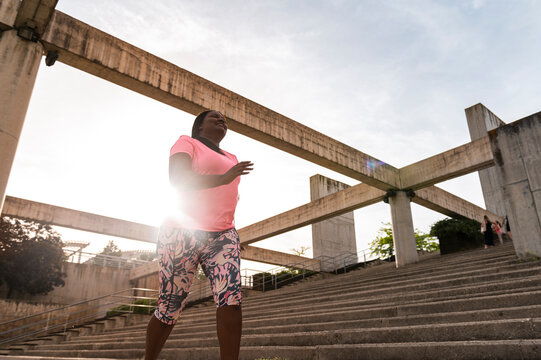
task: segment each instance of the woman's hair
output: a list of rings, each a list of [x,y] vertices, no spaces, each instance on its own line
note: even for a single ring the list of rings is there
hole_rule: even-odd
[[[198,114],[195,119],[192,128],[192,133],[191,137],[194,138],[200,137],[199,136],[199,129],[203,121],[207,114],[213,111],[214,110],[206,110],[208,111],[204,111]]]
[[[484,219],[487,221],[490,221],[487,215],[484,215]]]

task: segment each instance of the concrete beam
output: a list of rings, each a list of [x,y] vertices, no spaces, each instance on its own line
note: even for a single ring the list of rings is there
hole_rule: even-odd
[[[75,210],[8,196],[1,215],[37,221],[48,224],[97,233],[141,241],[155,243],[159,229],[152,226]],[[248,246],[244,246],[245,250],[242,251],[242,259],[251,260],[276,265],[286,265],[303,262],[307,269],[319,271],[319,261],[303,257],[266,249]]]
[[[365,184],[359,184],[346,189],[324,197],[301,206],[240,229],[239,233],[242,244],[247,244],[255,242],[290,231],[295,229],[350,212],[356,209],[376,203],[383,200],[385,192],[377,189]]]
[[[273,111],[237,94],[101,31],[56,10],[49,27],[42,39],[44,45],[47,50],[55,50],[59,52],[59,61],[192,114],[196,114],[206,109],[219,109],[228,118],[230,129],[251,138],[383,190],[397,188],[399,184],[398,169]]]
[[[474,204],[469,202],[438,187],[433,186],[427,188],[416,190],[412,201],[422,206],[451,217],[462,217],[476,220],[481,222],[485,214],[491,219],[498,220],[503,224],[503,218]]]
[[[7,196],[2,211],[2,215],[32,220],[48,224],[79,230],[120,237],[130,239],[148,242],[156,242],[158,232],[158,228],[152,226],[94,214],[57,206],[32,201],[13,197]]]
[[[400,169],[401,189],[414,189],[422,188],[476,171],[490,167],[494,165],[494,160],[490,146],[488,135],[479,139],[412,164],[404,167]]]
[[[13,28],[17,16],[17,12],[20,1],[18,0],[2,0],[0,3],[0,31],[7,30]]]
[[[483,193],[486,208],[492,212],[502,216],[507,213],[504,204],[503,188],[502,181],[495,166],[478,172]],[[465,109],[466,118],[471,139],[474,140],[487,136],[488,131],[492,130],[506,124],[481,103]]]
[[[15,28],[27,27],[33,31],[39,38],[45,31],[55,10],[58,0],[22,0],[20,3],[17,16],[14,25]]]
[[[320,261],[315,259],[275,251],[251,246],[243,246],[244,248],[241,252],[241,258],[244,260],[251,260],[279,266],[298,264],[300,269],[303,265],[305,270],[320,271]],[[143,277],[151,276],[157,274],[159,270],[159,266],[157,261],[153,261],[143,265],[132,269],[130,273],[130,281],[134,281]]]

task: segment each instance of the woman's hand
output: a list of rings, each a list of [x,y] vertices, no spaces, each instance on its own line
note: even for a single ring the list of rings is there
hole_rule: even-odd
[[[226,173],[222,175],[222,181],[223,185],[229,184],[230,183],[239,176],[249,174],[249,172],[253,170],[253,163],[250,161],[242,161],[230,168]]]

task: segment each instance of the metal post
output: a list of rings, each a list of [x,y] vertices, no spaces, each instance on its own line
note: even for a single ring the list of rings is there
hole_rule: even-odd
[[[277,279],[277,275],[275,273],[274,277],[275,287],[275,291],[277,288],[277,283],[278,283]]]
[[[265,292],[265,272],[263,272],[263,280],[262,291]]]
[[[302,272],[303,276],[303,279],[305,279],[305,266],[303,263],[303,274]]]
[[[364,264],[365,268],[366,266],[366,254],[363,250]]]

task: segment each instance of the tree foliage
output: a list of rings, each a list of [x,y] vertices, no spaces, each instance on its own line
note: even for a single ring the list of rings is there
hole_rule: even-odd
[[[394,255],[394,244],[391,223],[382,223],[383,227],[379,229],[377,237],[370,244],[371,253],[381,258],[388,258]],[[439,250],[439,245],[436,238],[428,234],[423,233],[416,228],[414,234],[415,236],[417,251],[424,251],[431,252]]]
[[[7,298],[11,297],[13,290],[32,295],[41,294],[46,294],[58,286],[64,286],[63,278],[67,275],[61,271],[65,257],[62,247],[62,242],[60,234],[54,230],[51,226],[35,222],[7,217],[1,217],[0,222],[0,281],[5,281],[8,287]]]
[[[460,219],[446,218],[435,223],[431,228],[430,235],[438,238],[440,242],[442,254],[474,247],[476,247],[482,244],[483,236],[480,232],[480,223],[477,221],[469,219]]]
[[[119,247],[115,244],[113,240],[110,240],[108,243],[100,253],[100,254],[110,256],[115,256],[120,257],[122,256],[122,252]]]

